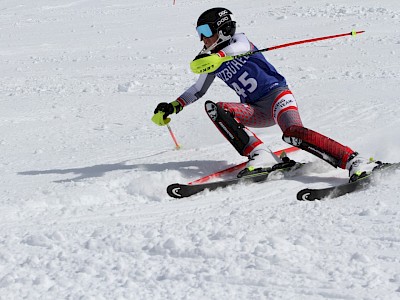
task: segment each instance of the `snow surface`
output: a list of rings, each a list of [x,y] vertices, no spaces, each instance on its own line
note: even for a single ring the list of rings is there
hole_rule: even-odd
[[[304,152],[293,153],[293,159],[311,162],[298,177],[204,193],[182,200],[171,199],[165,191],[167,185],[176,182],[187,182],[243,160],[211,124],[204,112],[202,99],[172,118],[171,126],[183,148],[177,152],[166,128],[155,126],[150,120],[157,102],[175,100],[197,77],[189,71],[189,63],[202,47],[193,28],[199,14],[210,7],[225,6],[234,12],[240,28],[260,48],[297,40],[358,30],[367,31],[361,35],[271,51],[265,55],[287,78],[299,104],[304,124],[345,144],[366,155],[389,162],[400,161],[400,2],[396,0],[317,1],[313,0],[270,1],[252,0],[209,1],[179,0],[156,0],[75,0],[2,0],[0,4],[0,96],[1,106],[0,165],[0,299],[400,299],[400,192],[399,175],[380,180],[378,187],[331,200],[306,203],[294,200],[296,192],[303,187],[322,187],[346,181],[347,171],[335,169]],[[238,102],[237,96],[217,79],[204,99]],[[278,127],[254,130],[273,150],[285,147]]]

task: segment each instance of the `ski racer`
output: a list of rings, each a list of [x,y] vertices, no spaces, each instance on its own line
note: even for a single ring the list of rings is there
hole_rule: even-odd
[[[355,181],[371,173],[374,168],[378,167],[381,163],[363,157],[349,147],[343,145],[317,132],[303,126],[296,101],[285,79],[261,53],[240,57],[224,63],[214,72],[201,74],[196,82],[175,100],[170,103],[163,102],[158,104],[154,112],[153,122],[161,126],[169,123],[171,114],[178,113],[185,107],[200,99],[206,92],[217,76],[236,92],[240,99],[240,103],[222,102],[214,103],[206,101],[206,110],[210,118],[221,132],[242,156],[247,156],[249,160],[244,170],[238,173],[238,177],[249,176],[260,172],[278,163],[277,159],[268,148],[249,128],[269,127],[277,124],[283,132],[283,140],[288,143],[315,155],[336,167],[349,170],[350,181]],[[196,30],[204,46],[199,55],[207,55],[232,56],[257,50],[256,46],[250,42],[244,33],[236,33],[236,23],[230,10],[218,7],[207,10],[198,17]]]

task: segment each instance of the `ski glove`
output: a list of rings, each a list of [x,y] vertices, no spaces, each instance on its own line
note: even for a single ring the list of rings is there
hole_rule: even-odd
[[[158,104],[155,110],[154,109],[154,114],[152,118],[152,120],[156,125],[163,126],[167,125],[171,120],[168,116],[174,113],[177,113],[181,111],[183,107],[181,105],[178,101],[174,101],[170,103],[163,102]]]

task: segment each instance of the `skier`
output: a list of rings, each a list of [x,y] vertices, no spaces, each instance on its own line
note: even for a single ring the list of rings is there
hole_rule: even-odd
[[[225,62],[214,72],[200,75],[197,81],[173,102],[169,103],[159,103],[154,111],[153,122],[161,126],[169,123],[171,114],[178,113],[186,106],[200,99],[206,92],[216,77],[220,78],[231,88],[235,91],[240,98],[240,103],[222,102],[215,103],[207,101],[205,107],[210,118],[221,132],[242,156],[248,156],[249,160],[245,168],[239,173],[238,177],[247,176],[264,171],[274,165],[281,162],[271,152],[268,148],[248,127],[258,128],[279,125],[283,133],[282,137],[285,142],[309,152],[326,161],[335,167],[349,170],[350,182],[369,175],[374,169],[383,163],[364,158],[350,148],[339,143],[321,134],[303,126],[296,101],[286,82],[285,78],[271,65],[261,53],[251,55],[241,57],[231,61]],[[249,40],[244,33],[236,33],[236,23],[230,10],[218,7],[206,11],[198,18],[196,30],[204,46],[198,57],[203,57],[209,55],[232,56],[258,50]]]

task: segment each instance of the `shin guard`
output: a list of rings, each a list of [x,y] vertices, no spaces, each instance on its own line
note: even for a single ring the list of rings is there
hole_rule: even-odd
[[[234,147],[238,151],[240,155],[246,156],[256,146],[262,143],[258,138],[252,143],[249,134],[245,131],[245,126],[237,122],[230,112],[223,109],[216,104],[211,101],[205,101],[205,109],[209,117],[219,130],[224,136]],[[249,148],[249,143],[251,145]]]
[[[282,138],[286,142],[319,157],[335,167],[346,168],[346,164],[350,157],[355,153],[352,149],[337,142],[321,134],[301,126],[293,125],[285,130]]]

